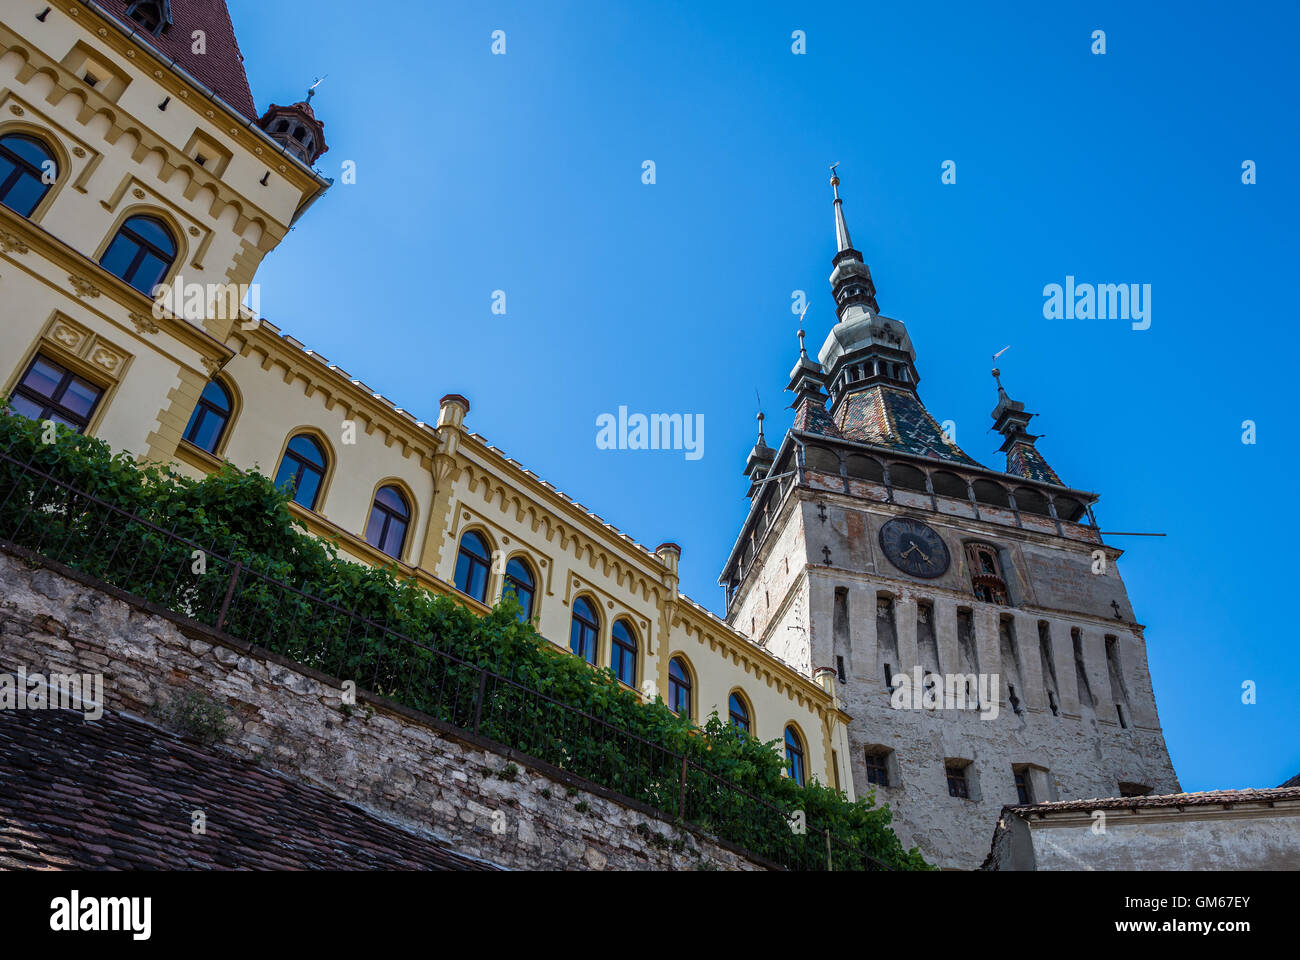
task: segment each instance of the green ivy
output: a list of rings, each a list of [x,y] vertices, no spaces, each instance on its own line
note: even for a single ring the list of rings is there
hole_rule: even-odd
[[[198,621],[215,625],[236,561],[245,569],[222,626],[227,632],[454,724],[520,751],[624,794],[763,856],[795,868],[826,869],[826,831],[851,850],[833,849],[833,869],[864,869],[866,855],[894,869],[930,869],[916,849],[904,850],[890,827],[891,811],[869,795],[850,804],[839,792],[815,782],[801,787],[786,777],[778,740],[765,744],[738,732],[714,713],[700,728],[670,711],[660,698],[645,704],[606,671],[595,671],[520,622],[513,596],[480,616],[452,598],[432,594],[396,572],[342,560],[334,545],[310,535],[287,507],[288,499],[266,476],[227,465],[198,481],[111,451],[104,442],[59,429],[53,443],[43,443],[43,426],[21,417],[0,414],[0,536]],[[140,518],[116,514],[35,474],[39,471]],[[205,571],[195,574],[194,544],[204,551]],[[798,810],[808,830],[797,834],[789,824]],[[491,671],[479,705],[480,667]],[[682,757],[689,759],[683,807]]]

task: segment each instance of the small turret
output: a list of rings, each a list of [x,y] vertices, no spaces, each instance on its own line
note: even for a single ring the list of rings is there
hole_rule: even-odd
[[[806,332],[801,328],[797,333],[800,343],[800,353],[799,358],[790,375],[790,382],[787,389],[796,395],[790,407],[798,409],[805,400],[810,399],[818,407],[824,406],[826,395],[824,387],[824,368],[808,355],[805,342]]]
[[[998,387],[998,402],[991,415],[994,420],[994,429],[1005,437],[999,450],[1006,453],[1007,460],[1006,473],[1013,475],[1063,486],[1065,485],[1036,448],[1035,441],[1042,436],[1029,433],[1027,429],[1029,422],[1036,414],[1027,412],[1023,403],[1010,399],[1000,381],[1000,370],[995,367],[992,372]]]
[[[274,140],[279,143],[289,152],[309,166],[328,150],[324,136],[324,124],[316,118],[310,102],[315,92],[315,86],[307,92],[307,100],[286,106],[272,104],[258,121],[258,125]]]
[[[752,498],[757,491],[761,482],[769,474],[776,455],[775,451],[766,444],[763,425],[766,415],[760,410],[757,415],[758,426],[758,438],[747,458],[744,474],[750,479],[751,483],[748,495]]]

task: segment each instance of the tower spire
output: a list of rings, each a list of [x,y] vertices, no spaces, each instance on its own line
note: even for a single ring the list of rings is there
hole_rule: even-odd
[[[833,189],[834,199],[833,203],[835,219],[837,246],[837,253],[852,250],[852,243],[843,213],[842,200],[838,193],[838,188],[840,180],[836,172],[839,162],[830,165],[832,175],[830,182]]]
[[[1042,436],[1029,433],[1027,428],[1030,421],[1036,414],[1025,411],[1025,405],[1010,398],[1000,380],[1000,368],[994,367],[991,372],[998,388],[998,402],[991,414],[994,420],[994,429],[1004,436],[1004,441],[999,450],[1006,454],[1006,473],[1013,475],[1063,486],[1063,482],[1035,446],[1035,441]]]
[[[833,259],[833,271],[830,279],[840,321],[848,319],[851,312],[866,312],[871,315],[879,314],[879,309],[870,272],[860,252],[853,247],[843,210],[843,201],[837,190],[841,182],[837,170],[838,162],[831,165],[833,197],[837,251]],[[854,306],[860,307],[859,311],[851,311]]]
[[[747,458],[744,474],[750,479],[749,497],[753,497],[757,491],[761,482],[769,473],[776,456],[776,452],[766,444],[764,433],[764,425],[765,415],[761,408],[761,398],[759,402],[760,407],[756,417],[758,424],[758,436],[755,444]]]
[[[790,383],[786,388],[796,395],[791,407],[797,409],[807,400],[812,400],[817,407],[824,406],[826,395],[824,389],[824,371],[821,365],[809,357],[805,343],[806,331],[801,327],[798,331],[800,346],[799,357],[790,375]]]

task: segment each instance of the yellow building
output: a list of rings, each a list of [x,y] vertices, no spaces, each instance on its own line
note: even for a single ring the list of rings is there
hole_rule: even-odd
[[[466,428],[471,403],[458,395],[443,397],[436,425],[423,423],[256,314],[258,265],[331,183],[311,166],[326,150],[323,126],[308,101],[256,112],[224,2],[126,0],[4,0],[0,37],[0,390],[21,414],[63,423],[147,460],[166,462],[195,477],[218,468],[224,459],[295,484],[295,513],[309,529],[363,563],[392,564],[433,591],[452,593],[477,610],[513,589],[544,636],[616,675],[645,698],[657,696],[696,719],[729,715],[763,740],[794,740],[797,773],[854,793],[846,769],[848,717],[837,704],[833,670],[797,670],[677,591],[680,550],[674,543],[647,550]]]

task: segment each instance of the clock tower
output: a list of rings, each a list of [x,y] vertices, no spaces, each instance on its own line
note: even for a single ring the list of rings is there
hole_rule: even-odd
[[[967,454],[921,402],[915,350],[905,322],[881,314],[871,271],[850,239],[837,176],[831,178],[836,245],[830,281],[838,319],[814,360],[803,343],[788,386],[794,397],[794,423],[774,451],[761,435],[746,464],[751,508],[722,573],[728,623],[799,670],[833,684],[849,723],[849,757],[831,753],[837,777],[892,808],[899,837],[942,867],[975,868],[984,858],[1001,809],[1006,804],[1180,791],[1161,732],[1148,670],[1144,630],[1134,614],[1116,563],[1123,551],[1104,543],[1093,514],[1097,494],[1065,484],[1037,449],[1024,405],[1009,398],[995,369],[998,395],[992,426],[1004,439],[1005,463],[988,468]]]

